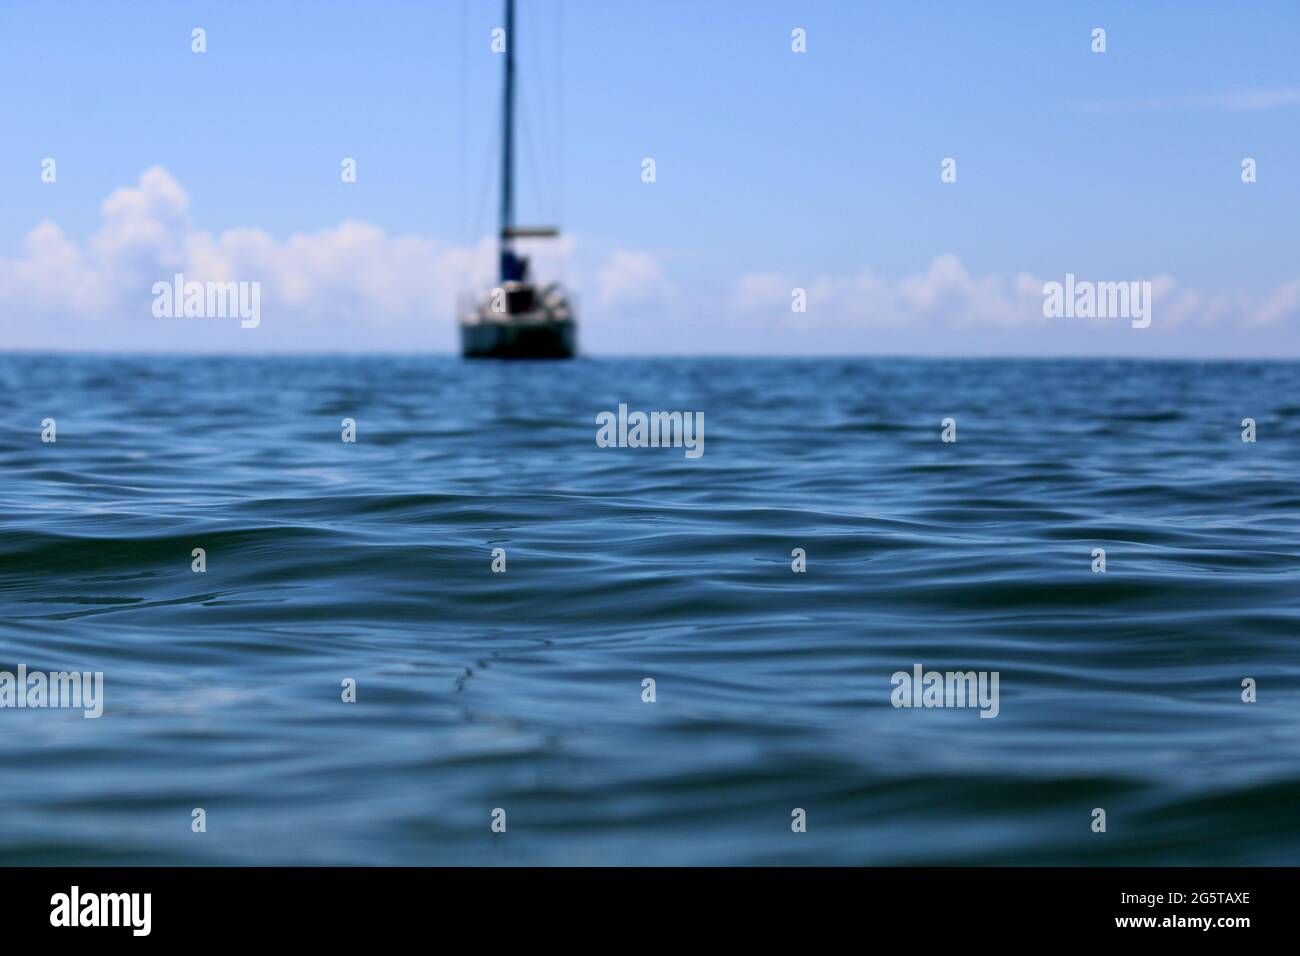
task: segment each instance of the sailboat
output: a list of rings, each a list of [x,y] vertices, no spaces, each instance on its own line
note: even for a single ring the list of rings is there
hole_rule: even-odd
[[[515,240],[527,238],[555,238],[559,233],[555,227],[518,227],[514,220],[514,134],[516,33],[514,27],[515,1],[506,0],[502,146],[498,245],[499,261],[499,286],[460,319],[462,354],[465,358],[572,358],[576,351],[576,323],[568,295],[557,282],[538,287],[530,276],[528,259],[515,251]]]

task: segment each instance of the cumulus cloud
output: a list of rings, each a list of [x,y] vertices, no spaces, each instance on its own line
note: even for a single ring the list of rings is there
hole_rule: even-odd
[[[1042,280],[1023,274],[1012,276],[973,276],[955,255],[947,254],[936,257],[924,271],[892,279],[879,276],[869,269],[845,276],[819,275],[808,283],[799,283],[792,277],[767,272],[740,277],[732,297],[732,307],[752,313],[781,307],[795,325],[825,322],[894,326],[983,324],[997,326],[1012,325],[1042,317]],[[807,294],[806,313],[796,313],[791,310],[792,289],[804,288]]]
[[[0,258],[0,347],[206,351],[454,350],[457,295],[492,286],[496,245],[488,238],[472,246],[457,246],[418,236],[392,236],[373,224],[353,221],[281,239],[254,227],[208,233],[192,223],[188,193],[164,168],[147,169],[136,185],[115,190],[101,205],[102,224],[81,244],[47,221],[32,228],[15,256]],[[1155,349],[1182,327],[1194,355],[1197,331],[1218,324],[1231,330],[1231,343],[1272,355],[1289,335],[1291,355],[1300,350],[1300,278],[1260,294],[1212,294],[1182,285],[1169,276],[1078,276],[1090,280],[1150,279],[1154,298],[1152,335],[1115,338],[1128,323],[1078,320],[1066,325],[1042,316],[1044,278],[1023,272],[975,274],[954,254],[939,255],[918,271],[891,278],[868,268],[849,274],[794,276],[775,271],[682,279],[656,253],[623,247],[578,249],[572,237],[522,244],[543,279],[565,275],[570,257],[576,258],[583,347],[596,352],[870,352],[970,354],[1028,354]],[[254,331],[227,320],[161,319],[152,315],[153,285],[180,272],[187,281],[260,281],[262,324]],[[807,312],[793,313],[791,292],[806,289]]]
[[[71,240],[54,223],[42,222],[29,231],[17,256],[0,258],[0,345],[31,347],[209,348],[262,349],[454,348],[456,299],[491,287],[496,269],[495,243],[486,238],[474,246],[456,246],[417,236],[391,236],[375,225],[354,221],[281,240],[258,228],[235,228],[214,235],[191,222],[189,194],[165,168],[146,169],[136,185],[115,190],[101,205],[102,225],[83,245]],[[171,281],[176,272],[193,282],[259,281],[263,322],[255,334],[222,320],[160,320],[152,315],[153,283]],[[597,274],[601,303],[614,309],[640,304],[663,275],[656,262],[644,253],[615,250]],[[552,241],[521,241],[522,251],[532,257],[542,278],[558,275],[575,248],[571,236]]]
[[[973,275],[957,256],[944,253],[919,272],[886,278],[869,269],[846,275],[818,275],[810,279],[774,272],[755,272],[738,278],[727,301],[730,309],[768,327],[777,324],[812,341],[827,332],[825,341],[923,352],[953,350],[957,344],[985,353],[1058,352],[1075,348],[1126,351],[1136,340],[1114,338],[1114,332],[1126,335],[1131,323],[1107,318],[1062,320],[1044,317],[1044,281],[1064,281],[1064,275],[1041,277],[1029,273]],[[1300,325],[1300,280],[1285,282],[1266,295],[1212,294],[1178,284],[1172,276],[1100,276],[1077,274],[1076,281],[1149,281],[1151,290],[1154,336],[1169,341],[1170,335],[1187,326],[1183,343],[1192,343],[1198,331],[1214,326],[1250,327]],[[806,292],[806,312],[792,311],[792,292],[799,287]]]
[[[611,254],[607,263],[596,275],[597,294],[601,304],[608,307],[633,307],[661,302],[668,290],[664,269],[652,254],[616,248]]]
[[[13,259],[0,258],[0,303],[11,316],[25,316],[48,311],[65,311],[75,310],[93,313],[107,306],[109,298],[102,274],[91,266],[76,243],[67,238],[55,224],[45,222],[32,229],[24,239],[21,255]]]

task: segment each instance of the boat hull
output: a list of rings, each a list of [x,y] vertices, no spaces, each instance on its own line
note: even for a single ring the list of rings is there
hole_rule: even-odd
[[[526,322],[498,321],[463,322],[460,327],[462,354],[465,358],[531,359],[557,359],[572,358],[576,353],[576,323],[571,319]]]

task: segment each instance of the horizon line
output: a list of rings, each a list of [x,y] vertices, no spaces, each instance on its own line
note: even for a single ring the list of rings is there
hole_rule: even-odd
[[[659,353],[581,352],[569,359],[465,359],[458,351],[362,350],[332,350],[242,352],[226,351],[169,351],[0,347],[0,356],[36,357],[231,359],[388,358],[450,358],[467,364],[506,365],[533,362],[563,367],[565,362],[586,359],[707,360],[714,359],[770,361],[811,360],[991,361],[1045,361],[1229,364],[1246,362],[1283,364],[1300,362],[1300,356],[1141,356],[1129,354],[1074,355],[1070,354],[978,354],[854,353],[737,353],[725,352]]]

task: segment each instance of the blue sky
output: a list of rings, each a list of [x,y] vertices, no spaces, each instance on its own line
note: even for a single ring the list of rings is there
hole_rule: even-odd
[[[516,42],[523,83],[520,219],[561,223],[569,239],[539,260],[579,290],[584,347],[590,352],[852,352],[990,354],[1300,355],[1300,108],[1300,3],[1118,2],[624,2],[522,0]],[[331,2],[89,2],[5,0],[0,18],[0,347],[174,350],[453,349],[455,295],[483,280],[495,205],[494,157],[501,60],[489,47],[502,5],[494,0]],[[170,277],[179,262],[190,276],[258,280],[265,286],[262,326],[152,317],[150,282]],[[1154,280],[1153,327],[1043,318],[1036,288],[1069,272],[1094,281]],[[808,314],[790,312],[794,287],[809,289]],[[940,183],[939,163],[955,157],[958,182]],[[342,158],[357,159],[358,182],[340,182]],[[1258,182],[1241,183],[1242,158],[1257,160]],[[208,52],[191,53],[192,28],[206,29]],[[807,53],[790,51],[792,28],[807,30]],[[1106,29],[1107,52],[1090,51],[1092,28]],[[641,182],[642,158],[656,159],[657,182]],[[57,182],[41,182],[43,158],[57,160]],[[102,205],[121,189],[111,216]]]

